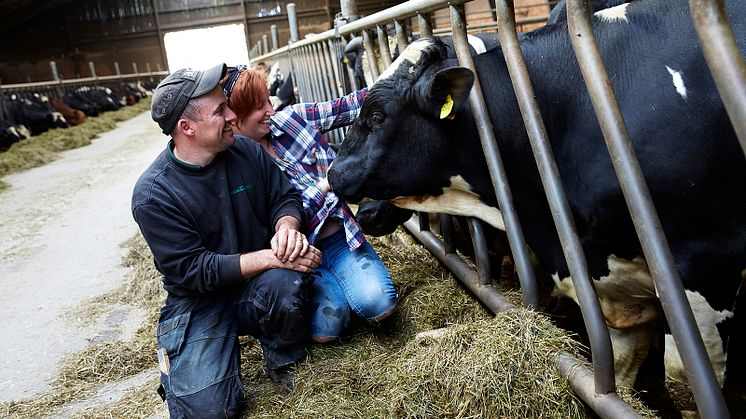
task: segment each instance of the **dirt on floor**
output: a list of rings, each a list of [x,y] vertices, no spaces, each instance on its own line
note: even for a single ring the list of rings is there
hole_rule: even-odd
[[[68,316],[81,302],[113,290],[127,278],[128,270],[120,264],[127,251],[120,245],[138,231],[129,209],[132,189],[139,175],[165,146],[167,140],[147,113],[118,124],[117,128],[102,135],[89,146],[65,152],[53,163],[2,178],[12,186],[0,194],[0,288],[3,349],[0,353],[0,402],[25,400],[50,390],[49,380],[56,375],[58,364],[64,355],[79,351],[90,344],[105,340],[126,339],[141,323],[143,313],[124,305],[105,318],[93,321],[71,322]]]

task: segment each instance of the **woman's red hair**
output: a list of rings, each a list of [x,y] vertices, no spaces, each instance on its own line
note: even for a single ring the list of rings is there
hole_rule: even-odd
[[[263,106],[263,102],[266,98],[268,94],[267,79],[265,72],[251,69],[240,72],[229,99],[229,105],[236,115],[238,120],[242,119],[249,114]]]

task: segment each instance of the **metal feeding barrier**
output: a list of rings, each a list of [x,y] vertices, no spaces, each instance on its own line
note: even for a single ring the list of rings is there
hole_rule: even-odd
[[[51,79],[44,81],[23,83],[7,84],[0,84],[0,93],[11,92],[30,92],[34,91],[53,92],[60,96],[67,89],[86,85],[103,86],[109,86],[118,83],[130,81],[147,79],[151,81],[157,80],[169,74],[168,71],[152,71],[150,63],[146,63],[146,72],[140,72],[136,62],[132,63],[132,73],[121,73],[118,61],[114,63],[115,75],[97,76],[95,69],[95,64],[92,62],[88,62],[90,76],[71,79],[65,79],[61,78],[58,72],[56,61],[49,61],[51,77]]]
[[[667,319],[687,369],[687,376],[702,418],[720,418],[729,416],[724,399],[710,364],[648,190],[630,141],[593,34],[588,0],[567,0],[568,28],[577,59],[598,119]],[[601,417],[634,417],[638,414],[616,394],[612,349],[608,330],[588,272],[587,264],[524,61],[517,36],[512,0],[496,0],[496,24],[483,26],[498,30],[500,42],[552,214],[576,291],[591,347],[593,370],[589,370],[568,354],[561,354],[555,359],[559,374],[568,379],[573,390]],[[377,31],[380,53],[385,66],[392,64],[386,26],[393,23],[398,49],[403,50],[408,42],[407,31],[413,18],[421,36],[432,36],[431,15],[436,10],[449,8],[454,45],[460,65],[474,70],[474,66],[466,38],[467,27],[462,0],[412,0],[360,19],[354,2],[342,1],[342,13],[331,30],[299,40],[294,4],[287,5],[291,34],[290,44],[255,57],[250,62],[271,61],[292,69],[301,102],[327,101],[358,88],[351,65],[341,65],[342,50],[351,35],[362,35],[367,57],[375,57],[371,31]],[[690,0],[690,10],[707,61],[746,156],[746,66],[724,13],[723,0]],[[504,169],[487,113],[477,76],[469,98],[474,113],[490,175],[506,226],[506,230],[520,280],[524,307],[538,307],[537,284]],[[470,218],[469,225],[476,256],[477,271],[473,270],[455,252],[449,228],[445,226],[442,240],[430,232],[426,215],[405,222],[405,227],[487,307],[494,313],[515,308],[490,282],[485,240],[480,221]],[[343,140],[341,129],[328,137],[333,144]],[[368,61],[372,75],[377,78],[379,70],[372,59]]]

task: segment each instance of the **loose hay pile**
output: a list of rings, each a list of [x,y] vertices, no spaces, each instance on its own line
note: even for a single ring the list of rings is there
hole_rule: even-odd
[[[400,304],[395,314],[376,327],[358,321],[337,343],[311,346],[307,358],[297,367],[294,393],[286,396],[264,376],[261,350],[254,338],[242,338],[242,377],[246,387],[244,418],[334,418],[533,417],[581,418],[589,415],[553,367],[553,355],[561,351],[577,353],[577,345],[542,316],[531,311],[517,310],[493,317],[467,294],[424,248],[414,244],[410,236],[398,230],[394,242],[374,239],[373,244],[388,267],[400,294]],[[96,386],[152,369],[154,375],[146,384],[131,391],[121,400],[77,413],[73,417],[93,418],[108,417],[129,418],[166,417],[164,406],[154,391],[157,384],[154,329],[163,295],[159,278],[144,240],[139,235],[127,244],[131,251],[126,263],[134,269],[133,281],[115,292],[88,304],[80,316],[88,319],[105,313],[107,305],[123,303],[137,305],[148,310],[147,322],[131,341],[99,344],[69,358],[55,384],[55,392],[24,404],[4,404],[0,410],[0,416],[39,417],[56,413],[58,407],[89,396]],[[444,327],[448,332],[437,338],[415,339],[416,333]]]

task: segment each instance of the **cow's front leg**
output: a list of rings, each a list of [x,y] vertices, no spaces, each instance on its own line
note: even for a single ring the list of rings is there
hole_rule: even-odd
[[[725,346],[719,330],[718,326],[728,319],[732,318],[734,313],[728,310],[715,311],[700,293],[686,290],[686,295],[693,313],[711,364],[715,373],[718,384],[722,387],[725,374],[726,359]],[[687,383],[686,370],[683,364],[678,348],[672,335],[666,333],[664,359],[667,378],[678,382]]]
[[[610,335],[614,354],[614,364],[616,385],[632,389],[640,367],[646,358],[652,344],[656,329],[660,324],[656,321],[652,321],[629,328],[621,329],[609,328]]]

